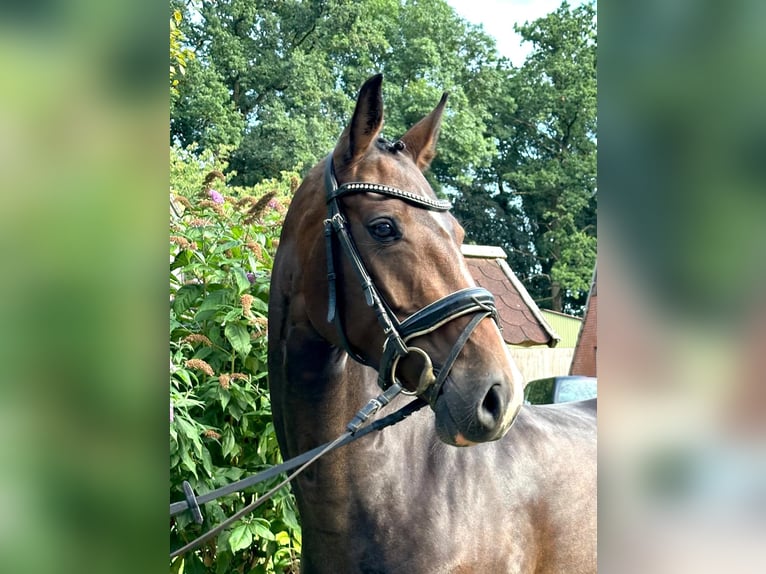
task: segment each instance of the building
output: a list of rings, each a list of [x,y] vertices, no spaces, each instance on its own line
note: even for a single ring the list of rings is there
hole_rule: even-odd
[[[507,264],[507,256],[502,248],[493,246],[462,245],[462,251],[470,271],[478,285],[488,290],[494,295],[504,339],[509,346],[510,353],[526,381],[567,373],[572,359],[580,319],[540,309]],[[563,340],[552,324],[560,325],[564,334]]]
[[[584,320],[580,331],[569,371],[569,375],[597,376],[597,274],[595,269],[590,291],[586,305]]]

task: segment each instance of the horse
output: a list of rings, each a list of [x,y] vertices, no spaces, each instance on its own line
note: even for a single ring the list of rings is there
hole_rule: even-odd
[[[382,75],[375,75],[361,86],[352,117],[331,153],[311,169],[295,193],[287,213],[273,267],[269,311],[269,384],[275,432],[285,460],[335,438],[364,403],[383,389],[402,388],[386,409],[399,407],[416,395],[429,405],[403,421],[324,456],[292,483],[302,526],[301,570],[304,574],[399,573],[500,573],[575,574],[596,573],[596,401],[548,406],[523,405],[523,380],[512,360],[498,328],[492,295],[475,285],[460,251],[465,232],[449,211],[449,202],[437,198],[424,175],[434,155],[447,93],[435,108],[394,142],[380,137],[383,123]]]

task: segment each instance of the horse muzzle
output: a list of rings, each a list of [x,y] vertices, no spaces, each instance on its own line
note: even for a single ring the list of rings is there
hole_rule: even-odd
[[[520,409],[521,402],[508,381],[497,379],[470,382],[470,388],[462,388],[468,385],[459,385],[458,381],[449,376],[447,383],[432,405],[434,411],[437,435],[442,442],[457,446],[466,446],[500,439],[508,432]]]

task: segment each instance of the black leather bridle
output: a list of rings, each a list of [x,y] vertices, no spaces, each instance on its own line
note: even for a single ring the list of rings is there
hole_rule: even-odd
[[[450,202],[427,197],[382,184],[363,182],[350,182],[339,185],[335,176],[332,154],[326,158],[324,174],[328,215],[324,223],[327,262],[329,295],[327,320],[335,325],[343,348],[353,359],[365,365],[376,366],[353,350],[346,335],[338,309],[336,282],[336,242],[340,244],[361,283],[367,305],[373,308],[385,335],[381,360],[378,366],[378,384],[384,391],[397,382],[396,368],[400,359],[412,353],[420,355],[425,363],[417,388],[413,391],[401,391],[427,398],[433,407],[452,366],[471,334],[483,318],[491,316],[499,326],[497,311],[492,294],[484,288],[472,287],[458,290],[427,305],[400,322],[375,285],[353,240],[339,198],[356,193],[375,193],[400,200],[419,208],[443,212],[451,208]],[[444,363],[435,368],[429,355],[422,349],[407,345],[411,339],[430,333],[449,322],[466,315],[473,315],[458,338]]]
[[[437,211],[448,211],[451,206],[448,201],[436,200],[384,185],[360,182],[337,185],[331,154],[326,160],[325,181],[327,192],[328,217],[325,221],[329,291],[328,321],[335,324],[346,352],[357,361],[368,366],[375,366],[352,349],[345,334],[337,308],[334,236],[340,242],[362,284],[367,304],[373,307],[386,335],[379,372],[378,383],[384,392],[369,401],[347,425],[345,431],[334,440],[279,465],[197,497],[187,481],[183,485],[186,500],[170,504],[170,517],[190,510],[196,523],[203,523],[200,505],[247,488],[290,470],[297,469],[278,485],[265,494],[213,528],[170,554],[171,559],[192,550],[213,537],[263,503],[320,457],[373,431],[377,431],[397,423],[426,405],[426,398],[432,409],[451,368],[468,339],[481,320],[490,316],[497,322],[498,318],[493,296],[488,290],[474,287],[459,290],[425,306],[400,323],[375,286],[351,237],[339,198],[354,193],[371,192],[402,200],[417,207]],[[470,314],[474,315],[459,336],[443,364],[435,369],[429,355],[420,348],[408,346],[408,340],[430,333],[456,318]],[[406,392],[396,378],[396,368],[400,359],[411,353],[420,355],[425,363],[417,389]],[[378,411],[400,393],[419,396],[394,413],[365,426]],[[395,149],[402,150],[403,146],[394,144]]]

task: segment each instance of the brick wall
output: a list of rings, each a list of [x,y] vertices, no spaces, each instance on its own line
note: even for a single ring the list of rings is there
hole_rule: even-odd
[[[595,282],[588,303],[588,307],[575,350],[572,361],[569,374],[572,375],[597,376],[597,295]]]

